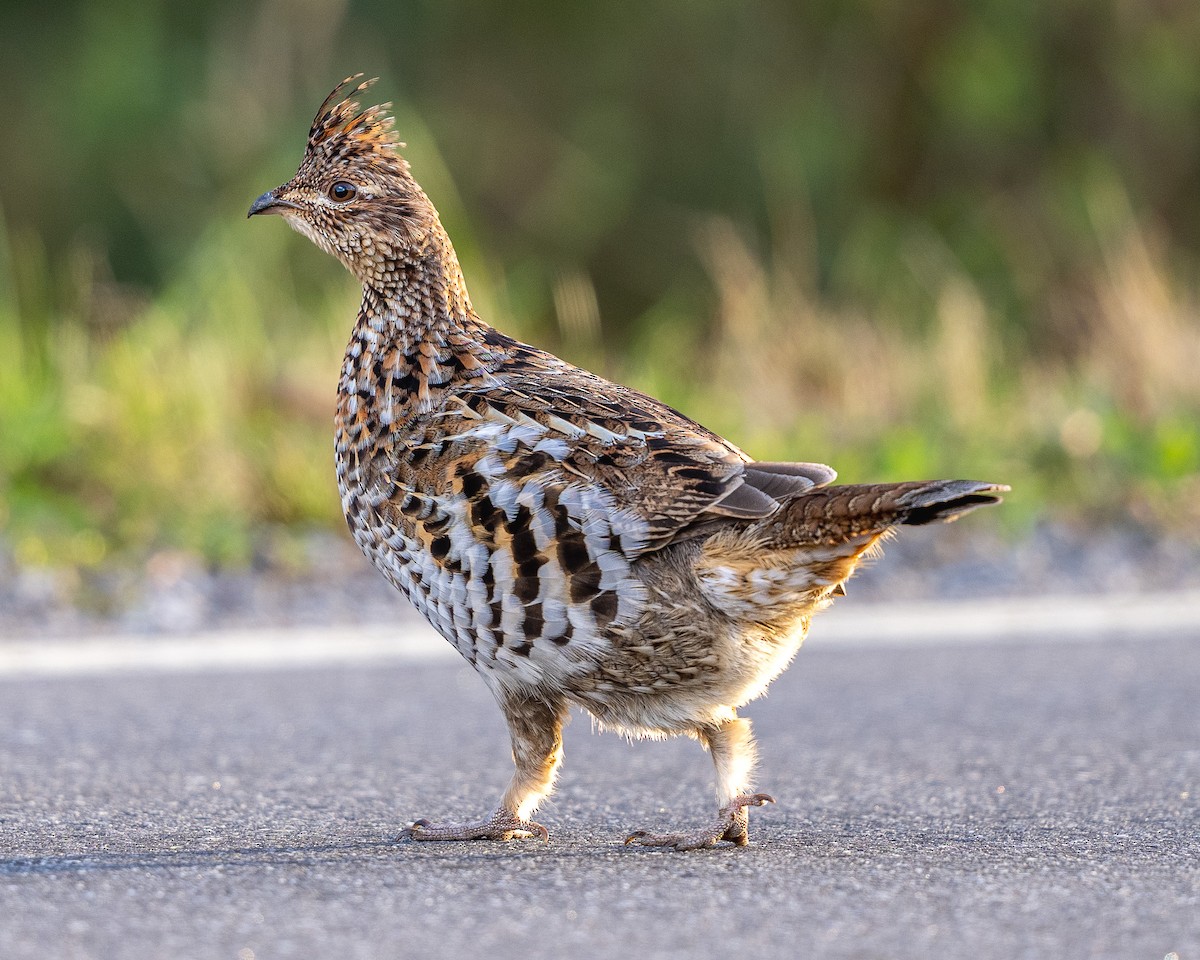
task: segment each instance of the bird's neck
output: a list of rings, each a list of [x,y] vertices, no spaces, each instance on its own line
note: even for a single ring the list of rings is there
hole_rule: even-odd
[[[446,343],[456,333],[474,334],[482,325],[474,313],[461,268],[452,244],[441,225],[435,222],[419,243],[412,243],[396,250],[385,250],[376,244],[379,257],[360,277],[363,283],[363,295],[356,329],[371,339],[397,346],[404,351],[421,342]]]
[[[449,240],[442,234],[437,244],[401,257],[391,257],[369,276],[363,276],[363,294],[359,312],[344,358],[340,380],[337,420],[339,457],[353,449],[356,459],[398,431],[403,432],[440,404],[456,383],[488,375],[504,360],[494,330],[474,315],[459,264]]]

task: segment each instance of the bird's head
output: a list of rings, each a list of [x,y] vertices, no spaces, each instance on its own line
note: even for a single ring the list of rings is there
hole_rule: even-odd
[[[322,104],[312,124],[304,156],[296,175],[284,184],[256,198],[247,216],[270,213],[281,214],[292,227],[343,262],[364,284],[386,281],[399,263],[441,254],[442,233],[435,209],[410,174],[408,163],[399,153],[388,103],[363,109],[353,98],[372,84],[374,80],[359,81],[361,73],[339,83]]]

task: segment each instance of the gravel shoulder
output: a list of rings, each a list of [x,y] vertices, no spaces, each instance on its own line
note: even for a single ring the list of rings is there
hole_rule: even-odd
[[[284,550],[267,542],[249,570],[208,569],[188,555],[163,551],[137,566],[88,573],[17,566],[0,539],[0,637],[73,636],[110,633],[160,635],[241,628],[346,626],[412,622],[416,616],[409,605],[371,568],[347,535],[315,534]],[[1136,528],[1083,530],[1061,525],[1042,525],[1016,540],[1001,537],[993,526],[973,518],[946,527],[906,529],[886,545],[883,557],[862,568],[849,585],[849,597],[837,606],[882,602],[1185,592],[1200,590],[1200,543],[1154,535]]]

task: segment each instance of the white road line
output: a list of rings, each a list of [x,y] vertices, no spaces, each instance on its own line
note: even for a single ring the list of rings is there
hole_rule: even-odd
[[[82,640],[0,641],[0,680],[17,677],[74,676],[120,673],[180,673],[217,670],[249,670],[445,660],[458,658],[457,652],[431,630],[417,623],[398,627],[234,630],[174,636],[101,636]]]
[[[456,661],[459,655],[429,628],[410,620],[393,626],[234,630],[178,636],[105,636],[79,640],[0,640],[0,679],[139,673],[175,673]],[[1042,642],[1075,642],[1123,637],[1132,639],[1200,631],[1200,591],[1178,593],[916,603],[852,605],[847,601],[816,618],[809,642],[825,649],[977,643],[1027,639]]]
[[[1066,597],[1008,598],[966,601],[866,605],[835,608],[814,618],[809,640],[829,641],[829,646],[917,646],[922,644],[984,642],[1025,639],[1052,642],[1072,642],[1129,637],[1143,638],[1183,632],[1200,632],[1200,590],[1153,594],[1122,594]]]

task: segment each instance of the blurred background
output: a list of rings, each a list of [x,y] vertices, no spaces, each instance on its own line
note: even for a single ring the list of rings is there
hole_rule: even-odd
[[[891,0],[593,3],[342,0],[87,0],[4,0],[0,23],[0,481],[0,602],[120,608],[112,571],[306,571],[329,544],[345,544],[332,470],[332,406],[337,369],[358,301],[354,282],[337,264],[277,222],[245,222],[250,200],[293,174],[314,109],[338,79],[360,71],[382,77],[372,93],[393,103],[407,155],[456,242],[479,313],[507,332],[666,399],[761,458],[825,460],[848,482],[961,475],[1010,482],[1016,490],[1004,508],[969,522],[984,543],[1023,543],[1042,534],[1170,544],[1194,561],[1200,531],[1200,5],[1176,0]]]

